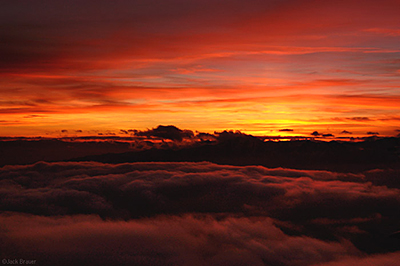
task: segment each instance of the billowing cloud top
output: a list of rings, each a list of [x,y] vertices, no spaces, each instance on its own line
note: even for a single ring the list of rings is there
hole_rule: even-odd
[[[167,126],[159,125],[159,126],[150,130],[144,131],[136,131],[133,133],[137,136],[158,137],[162,139],[167,139],[171,140],[182,141],[183,138],[192,138],[194,137],[194,133],[192,131],[188,130],[182,130],[172,125]]]
[[[32,165],[3,167],[0,174],[1,182],[0,191],[2,252],[4,258],[17,258],[35,259],[42,265],[78,263],[105,265],[115,260],[124,265],[237,265],[317,265],[372,261],[379,265],[390,265],[400,257],[397,251],[398,239],[390,237],[398,228],[400,199],[398,182],[391,182],[400,172],[392,170],[378,170],[357,174],[336,173],[324,171],[304,171],[278,168],[274,169],[252,166],[242,167],[226,166],[207,163],[140,163],[112,165],[91,162],[71,163],[41,163]]]

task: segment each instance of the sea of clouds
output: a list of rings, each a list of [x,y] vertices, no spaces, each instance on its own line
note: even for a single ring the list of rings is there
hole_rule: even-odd
[[[32,165],[6,166],[0,170],[0,204],[2,212],[0,216],[0,247],[2,259],[34,259],[37,265],[216,265],[375,265],[394,266],[400,259],[400,242],[395,231],[400,230],[400,193],[397,170],[373,170],[356,174],[276,168],[272,169],[256,166],[231,166],[208,163],[141,163],[107,164],[92,162],[68,162],[50,163],[40,162]]]

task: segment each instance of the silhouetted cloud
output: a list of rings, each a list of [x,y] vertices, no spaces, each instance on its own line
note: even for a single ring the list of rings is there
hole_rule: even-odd
[[[291,129],[280,129],[279,132],[292,132],[295,130]]]
[[[347,118],[345,119],[356,121],[370,121],[372,120],[368,117],[349,117],[351,118]]]
[[[2,146],[1,151],[8,156],[2,156],[0,160],[0,166],[14,164],[27,164],[39,161],[63,161],[67,160],[82,161],[96,161],[108,163],[159,161],[181,162],[186,161],[196,162],[207,161],[221,164],[240,165],[262,165],[268,167],[282,167],[302,169],[316,169],[349,172],[356,172],[380,168],[393,168],[397,169],[400,161],[398,157],[400,138],[378,138],[374,136],[366,138],[356,138],[357,142],[331,141],[330,135],[325,135],[325,142],[315,141],[310,138],[306,140],[299,140],[295,138],[288,142],[280,142],[266,141],[271,137],[257,137],[239,132],[229,131],[215,132],[214,134],[200,133],[189,138],[183,138],[187,136],[192,136],[193,132],[177,129],[171,130],[176,133],[171,136],[163,134],[158,134],[179,140],[173,140],[154,136],[145,130],[145,136],[137,136],[138,131],[130,129],[128,135],[117,136],[112,131],[96,132],[97,136],[73,136],[56,139],[42,138],[4,138],[0,139]]]
[[[214,135],[209,133],[198,132],[200,133],[197,133],[196,137],[203,141],[214,141],[218,138]]]
[[[379,132],[368,132],[365,134],[372,135],[379,135]]]
[[[194,136],[193,132],[190,130],[182,130],[172,125],[165,126],[161,125],[157,127],[146,131],[136,131],[135,134],[137,136],[158,137],[160,138],[173,140],[180,141],[185,138],[193,138]]]
[[[344,130],[339,134],[351,134],[353,133],[346,130]]]
[[[321,135],[324,137],[334,137],[334,135],[329,133]]]
[[[317,131],[315,131],[311,133],[311,135],[316,136],[321,136],[321,134]]]
[[[214,132],[214,135],[216,135],[218,141],[221,142],[230,142],[234,141],[239,145],[250,145],[250,147],[255,144],[259,144],[263,142],[258,138],[251,135],[246,134],[239,131],[235,131],[231,130],[230,131],[224,130],[226,131],[218,132]]]
[[[27,115],[22,118],[44,118],[47,116],[39,115]]]

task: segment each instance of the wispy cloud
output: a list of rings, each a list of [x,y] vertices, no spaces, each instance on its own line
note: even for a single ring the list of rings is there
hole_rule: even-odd
[[[193,1],[184,4],[170,1],[154,1],[149,6],[121,0],[117,3],[71,2],[67,9],[60,1],[46,1],[39,5],[26,1],[21,5],[11,3],[2,10],[1,22],[5,26],[1,33],[3,44],[0,48],[1,91],[3,101],[0,108],[5,121],[23,121],[19,128],[1,128],[2,134],[43,132],[55,123],[67,128],[84,128],[75,121],[91,121],[85,129],[104,126],[104,113],[109,112],[113,119],[106,124],[116,128],[128,127],[125,114],[132,114],[131,121],[141,130],[160,124],[184,124],[188,128],[206,131],[219,125],[224,129],[233,125],[239,129],[247,128],[251,132],[260,131],[254,125],[259,123],[276,124],[276,129],[319,119],[324,123],[332,117],[342,117],[346,111],[349,117],[364,117],[391,116],[398,111],[398,63],[394,59],[399,53],[397,37],[398,4],[393,1],[384,1],[377,7],[373,1],[364,1],[362,9],[356,0],[343,3],[323,3],[294,1],[276,2],[248,1],[245,5],[239,1]],[[42,118],[39,128],[23,117],[46,114],[53,114]],[[392,129],[388,121],[379,125],[382,132]],[[296,105],[289,97],[301,97]],[[351,100],[341,97],[335,98],[336,94],[348,96]]]

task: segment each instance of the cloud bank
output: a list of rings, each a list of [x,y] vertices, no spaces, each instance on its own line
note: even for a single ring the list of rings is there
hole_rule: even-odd
[[[73,263],[104,265],[115,263],[126,265],[323,265],[344,265],[357,262],[373,262],[377,265],[389,265],[400,257],[397,238],[391,237],[392,233],[398,231],[398,221],[400,217],[400,202],[398,180],[399,172],[395,170],[375,170],[356,174],[298,170],[279,168],[273,169],[257,166],[228,166],[209,163],[130,163],[113,165],[93,162],[49,163],[40,162],[33,165],[2,167],[0,174],[0,190],[2,258],[17,258],[36,259],[40,265],[65,265]]]
[[[19,244],[24,256],[36,258],[38,262],[48,264],[65,265],[75,260],[93,265],[109,265],[115,263],[126,265],[261,265],[269,264],[278,265],[306,265],[305,260],[316,262],[322,262],[345,256],[360,254],[349,242],[328,242],[304,236],[288,236],[273,224],[272,220],[268,218],[253,219],[243,218],[229,218],[222,220],[218,220],[209,216],[198,217],[191,215],[181,217],[160,217],[156,219],[145,219],[125,222],[121,221],[116,222],[104,221],[94,216],[82,216],[57,218],[22,216],[1,216],[2,223],[9,229],[8,238],[5,244]],[[18,226],[29,223],[32,228],[22,228]]]

